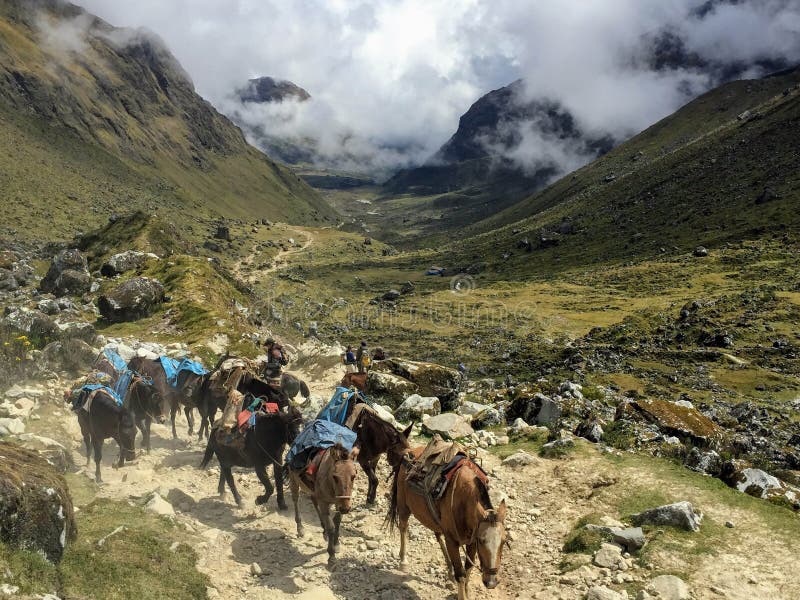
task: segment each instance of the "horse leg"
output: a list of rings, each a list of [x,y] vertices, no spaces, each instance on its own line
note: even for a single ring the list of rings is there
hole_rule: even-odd
[[[275,487],[277,494],[277,503],[279,510],[284,511],[288,509],[287,505],[284,498],[284,494],[283,467],[274,461],[273,466],[273,474],[275,481]]]
[[[83,437],[86,449],[86,467],[88,468],[91,462],[92,448],[91,436],[87,433],[83,433]]]
[[[178,403],[172,399],[170,402],[170,416],[173,439],[177,439],[176,423],[175,425],[176,416],[178,409]]]
[[[266,465],[260,464],[255,466],[255,472],[259,480],[265,488],[265,494],[258,496],[255,501],[255,505],[261,505],[267,503],[273,492],[274,488],[266,472]]]
[[[406,549],[408,528],[410,513],[405,504],[400,504],[398,507],[399,516],[398,523],[400,534],[400,549],[399,554],[400,566],[400,570],[404,572],[408,572],[408,563],[406,557]]]
[[[92,437],[92,443],[94,451],[94,458],[96,466],[95,480],[97,484],[102,484],[101,470],[102,452],[103,440]]]
[[[237,505],[239,508],[243,508],[243,504],[242,499],[236,487],[232,471],[230,466],[224,466],[220,465],[221,471],[224,472],[224,476],[228,486],[231,490]]]
[[[193,435],[194,423],[193,411],[192,407],[188,406],[184,406],[184,412],[187,420],[188,426],[188,434],[190,437]]]
[[[226,495],[225,484],[225,480],[224,469],[220,464],[220,473],[218,485],[218,494],[220,500],[224,500]]]
[[[331,517],[331,506],[326,503],[322,503],[319,507],[320,518],[325,532],[328,545],[327,550],[329,556],[328,565],[330,566],[334,563],[336,550],[335,543],[335,527],[333,519]]]
[[[458,542],[446,536],[446,547],[450,563],[452,566],[458,591],[458,600],[468,600],[466,586],[466,574],[462,562],[460,552],[460,546]]]
[[[290,487],[295,513],[295,520],[297,528],[297,533],[298,537],[303,538],[304,532],[301,520],[298,503],[299,495],[299,485],[294,477],[290,477]]]
[[[477,549],[477,543],[472,543],[466,547],[466,553],[465,551],[466,560],[465,565],[466,563],[464,586],[465,594],[469,597],[468,589],[468,585],[471,572],[476,563]]]
[[[322,514],[320,507],[316,498],[312,494],[311,499],[318,516],[323,532],[323,537],[327,542],[328,538],[328,532],[325,521]]]
[[[366,503],[369,505],[375,504],[378,484],[379,480],[376,474],[375,470],[379,457],[372,460],[363,462],[359,461],[368,479],[368,491]]]
[[[438,543],[443,554],[450,579],[455,582],[455,580],[452,567],[444,540],[441,533],[435,531],[435,535]]]
[[[341,548],[340,544],[339,539],[340,526],[342,518],[342,514],[336,511],[333,517],[333,526],[334,524],[333,532],[334,546],[333,544],[334,553],[340,552]]]

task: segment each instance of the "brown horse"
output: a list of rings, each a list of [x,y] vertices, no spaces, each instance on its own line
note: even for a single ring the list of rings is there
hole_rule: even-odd
[[[340,383],[340,387],[350,388],[354,387],[361,391],[365,391],[368,373],[346,373],[343,377]]]
[[[369,483],[367,498],[367,504],[374,504],[379,481],[375,471],[380,457],[383,453],[387,453],[387,460],[394,471],[398,468],[403,457],[409,448],[408,439],[413,427],[413,423],[403,432],[398,431],[394,426],[381,418],[375,413],[365,407],[361,410],[352,427],[357,436],[356,446],[359,447],[358,462],[367,476]]]
[[[334,564],[336,552],[339,548],[339,532],[342,515],[351,511],[351,500],[356,472],[354,461],[358,454],[357,447],[349,452],[339,444],[321,452],[321,457],[313,458],[312,463],[319,461],[314,472],[310,475],[306,468],[298,470],[290,468],[290,487],[294,506],[298,537],[302,537],[304,533],[298,505],[299,492],[301,489],[310,496],[319,517],[323,531],[323,536],[328,542],[329,565]],[[336,513],[331,517],[331,505],[336,507]]]
[[[173,438],[177,438],[175,419],[179,406],[183,405],[189,428],[189,436],[193,435],[194,419],[192,411],[195,406],[195,397],[203,382],[203,376],[187,370],[180,371],[177,378],[176,386],[170,386],[161,363],[158,359],[153,360],[136,356],[131,359],[128,365],[129,369],[152,380],[152,384],[164,402],[165,406],[169,406]]]
[[[409,517],[413,514],[419,522],[434,532],[444,555],[448,570],[457,584],[458,600],[466,600],[468,596],[468,580],[473,567],[478,566],[485,586],[491,590],[497,586],[503,547],[507,540],[504,522],[506,511],[505,499],[496,510],[492,506],[487,487],[473,469],[463,466],[458,468],[441,499],[432,501],[440,516],[432,515],[425,498],[411,489],[406,481],[410,463],[404,461],[394,476],[390,506],[386,519],[391,529],[398,525],[401,535],[400,556],[400,568],[406,570],[406,541]],[[425,448],[419,447],[412,451],[413,458],[418,458]],[[465,564],[461,559],[461,546],[465,547]],[[477,554],[479,562],[475,562]]]

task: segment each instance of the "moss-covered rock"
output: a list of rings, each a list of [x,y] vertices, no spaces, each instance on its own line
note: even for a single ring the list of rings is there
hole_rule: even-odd
[[[17,548],[42,552],[50,561],[57,562],[62,558],[67,542],[75,540],[77,534],[72,501],[65,479],[40,454],[11,443],[0,442],[0,541]]]
[[[721,428],[695,408],[684,406],[660,399],[638,399],[633,401],[622,402],[617,408],[616,419],[627,419],[635,421],[644,421],[655,424],[662,432],[699,445],[707,446],[720,441],[724,435]]]

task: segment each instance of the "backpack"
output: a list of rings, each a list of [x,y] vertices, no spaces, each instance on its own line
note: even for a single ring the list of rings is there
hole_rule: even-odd
[[[364,368],[369,367],[371,363],[371,360],[369,356],[365,353],[362,357],[361,359],[361,363]]]

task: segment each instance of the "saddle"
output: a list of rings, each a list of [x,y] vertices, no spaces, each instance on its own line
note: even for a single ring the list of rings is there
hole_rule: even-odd
[[[434,436],[417,459],[406,459],[405,463],[407,470],[406,482],[411,490],[424,498],[430,513],[438,525],[439,519],[439,512],[435,502],[442,498],[449,484],[462,467],[468,468],[474,472],[488,488],[488,476],[475,461],[475,453],[456,442],[446,442],[438,434]]]

